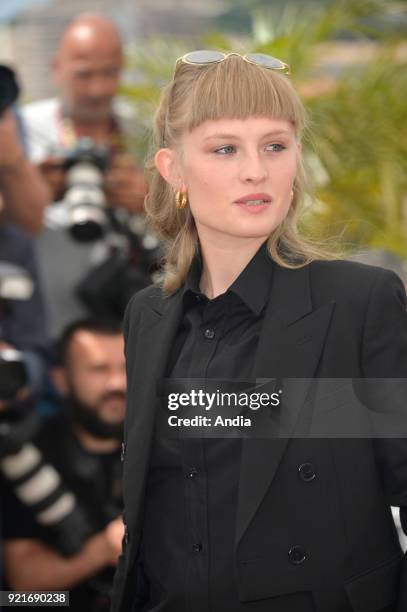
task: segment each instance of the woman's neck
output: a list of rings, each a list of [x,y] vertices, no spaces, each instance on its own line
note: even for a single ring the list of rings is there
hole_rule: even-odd
[[[246,238],[241,244],[219,244],[209,243],[201,240],[201,252],[203,264],[200,286],[201,290],[210,300],[225,292],[230,287],[254,256],[262,244],[266,241],[266,237],[249,239],[249,242]]]

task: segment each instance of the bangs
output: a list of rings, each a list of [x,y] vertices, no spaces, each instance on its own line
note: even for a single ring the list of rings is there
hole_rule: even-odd
[[[195,74],[195,78],[190,82],[189,101],[184,118],[188,132],[208,120],[216,120],[226,118],[235,119],[245,119],[251,116],[264,116],[287,120],[293,124],[297,132],[301,132],[305,125],[305,117],[303,105],[290,81],[283,75],[275,71],[248,62],[237,56],[231,56],[225,60],[212,65],[202,66],[183,65],[182,69],[188,72],[192,70]]]

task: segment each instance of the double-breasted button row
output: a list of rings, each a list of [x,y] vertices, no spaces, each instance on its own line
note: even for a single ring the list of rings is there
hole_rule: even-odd
[[[314,480],[317,476],[316,470],[315,469],[312,463],[308,462],[305,462],[298,467],[298,474],[301,480],[305,482],[310,482]]]
[[[305,562],[309,555],[307,551],[303,546],[299,545],[293,545],[288,551],[288,558],[291,563],[295,565],[299,565]],[[243,560],[238,562],[244,566],[251,562]]]
[[[291,547],[289,551],[288,550],[288,555],[290,562],[296,565],[302,564],[306,559],[307,557],[307,552],[302,546],[296,545],[292,547]]]

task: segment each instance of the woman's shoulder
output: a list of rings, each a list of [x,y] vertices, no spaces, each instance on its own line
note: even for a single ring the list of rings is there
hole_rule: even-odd
[[[356,300],[365,299],[369,298],[372,294],[377,292],[405,294],[405,290],[402,282],[398,275],[390,270],[380,267],[347,260],[319,260],[309,263],[311,283],[314,289],[324,293],[328,292],[332,295],[351,297]]]
[[[312,277],[320,276],[324,278],[328,277],[333,279],[336,283],[346,283],[358,281],[368,285],[376,282],[381,279],[397,279],[401,282],[400,278],[395,273],[388,269],[364,263],[344,259],[342,260],[316,260],[309,264]]]

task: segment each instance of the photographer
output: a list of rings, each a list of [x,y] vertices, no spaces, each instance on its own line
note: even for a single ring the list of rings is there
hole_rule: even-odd
[[[21,351],[30,395],[38,394],[41,390],[46,369],[47,335],[44,306],[39,285],[32,240],[23,230],[35,231],[41,227],[42,217],[42,209],[46,202],[46,186],[37,171],[25,158],[16,119],[11,108],[18,98],[19,88],[13,71],[5,66],[0,66],[0,362],[3,363],[2,352],[8,349],[16,349]],[[9,219],[19,223],[20,227],[9,223]]]
[[[18,590],[70,590],[70,606],[76,610],[99,611],[108,609],[113,569],[121,548],[123,525],[120,516],[122,507],[120,451],[125,401],[125,380],[123,342],[120,326],[111,321],[84,320],[71,325],[65,332],[60,343],[60,364],[55,371],[55,381],[64,398],[65,410],[63,414],[49,420],[35,440],[47,461],[56,467],[64,482],[75,494],[78,504],[92,527],[90,535],[79,552],[67,557],[60,553],[51,542],[47,529],[35,524],[26,508],[11,494],[7,496],[5,506],[6,521],[5,564],[6,578],[11,588]]]
[[[16,99],[18,94],[18,86],[13,72],[7,66],[0,66],[0,219],[17,224],[28,233],[36,233],[41,229],[44,209],[50,198],[50,193],[46,183],[42,178],[37,169],[27,160],[22,147],[17,120],[10,107]]]
[[[42,392],[47,366],[47,348],[48,344],[43,303],[37,279],[32,243],[28,237],[15,226],[0,224],[0,496],[2,501],[0,509],[0,534],[2,538],[4,491],[5,487],[10,484],[3,470],[3,459],[20,451],[23,444],[34,436],[38,426],[39,417],[34,408],[34,398]]]
[[[97,152],[90,159],[93,170],[98,166],[100,176],[93,179],[92,197],[105,201],[92,206],[92,214],[103,207],[105,216],[123,217],[143,213],[143,203],[146,190],[143,174],[129,154],[127,141],[133,118],[129,108],[116,99],[123,62],[123,50],[118,30],[109,20],[99,15],[83,14],[75,19],[68,27],[61,38],[52,66],[54,80],[61,97],[31,103],[22,110],[30,158],[38,166],[51,189],[54,201],[60,204],[70,187],[69,168],[76,160],[83,161],[82,152],[77,153],[77,147],[86,139],[88,148],[107,151],[105,162],[97,162]],[[50,220],[37,241],[37,249],[49,310],[52,336],[57,337],[65,325],[76,318],[87,315],[89,311],[76,295],[77,284],[102,260],[108,258],[109,247],[104,239],[96,242],[78,242],[69,233],[58,215],[65,207],[54,204],[49,211]],[[75,183],[83,185],[90,178],[81,176]]]
[[[48,342],[44,307],[37,276],[32,240],[25,232],[34,233],[41,228],[43,210],[47,200],[47,187],[37,170],[25,159],[16,117],[11,109],[18,96],[19,89],[13,72],[7,66],[0,66],[0,495],[2,502],[0,510],[0,536],[3,537],[3,506],[5,489],[10,486],[5,467],[9,456],[17,456],[39,427],[39,418],[34,409],[34,400],[42,392],[47,366],[47,350]]]
[[[47,188],[37,171],[25,158],[16,118],[11,109],[19,94],[19,88],[13,71],[5,66],[0,66],[0,342],[25,351],[28,367],[38,375],[47,345],[47,335],[44,306],[37,276],[37,271],[32,242],[23,230],[39,230],[42,220],[42,210],[46,203]],[[20,227],[8,223],[9,219],[18,223]]]

